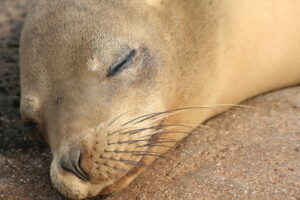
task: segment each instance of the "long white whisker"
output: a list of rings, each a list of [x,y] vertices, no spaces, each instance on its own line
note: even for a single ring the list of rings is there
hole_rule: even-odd
[[[137,121],[133,124],[137,124],[152,118],[158,116],[163,115],[165,115],[157,119],[155,119],[155,121],[160,120],[167,117],[175,114],[180,113],[184,111],[195,109],[206,109],[211,108],[224,106],[235,107],[249,108],[254,109],[258,109],[252,106],[241,105],[233,104],[215,104],[213,105],[209,105],[193,107],[180,108],[163,112],[161,112],[148,116],[150,115],[146,115],[146,117],[141,119],[138,121]],[[130,122],[134,122],[135,121],[132,121]]]

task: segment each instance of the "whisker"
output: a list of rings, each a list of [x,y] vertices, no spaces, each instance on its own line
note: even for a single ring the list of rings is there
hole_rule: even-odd
[[[131,160],[127,160],[119,159],[121,160],[110,158],[106,158],[102,157],[101,159],[110,160],[112,161],[124,163],[128,165],[132,165],[135,166],[139,164],[139,163],[140,162]]]
[[[156,132],[142,136],[143,137],[138,137],[141,138],[150,137],[155,135],[170,134],[190,134],[190,132],[179,132],[181,131],[175,132],[169,132],[159,131],[161,132]]]
[[[146,151],[120,151],[114,150],[116,151],[111,151],[105,150],[105,152],[112,153],[129,153],[133,154],[134,153],[154,153],[154,154],[158,152]]]
[[[174,144],[178,142],[172,141],[174,142],[170,141],[157,141],[155,142],[149,143],[146,145],[153,145],[167,143],[174,143]]]
[[[173,113],[171,114],[176,114],[176,113],[188,110],[195,109],[200,109],[209,108],[225,106],[236,107],[241,107],[245,108],[258,109],[252,106],[241,105],[233,104],[215,104],[213,105],[209,105],[193,107],[189,107],[179,108],[162,112],[152,113],[140,116],[129,121],[123,124],[122,126],[128,125],[130,123],[135,122],[135,124],[140,123],[146,120],[150,119],[159,115]]]
[[[165,119],[165,118],[174,114],[177,114],[175,113],[171,113],[167,114],[158,118],[154,119],[150,121],[149,120],[149,124],[154,123],[163,119]],[[196,124],[198,125],[192,124],[185,124],[185,126],[189,126],[190,128],[194,128],[200,126],[204,126],[206,125]]]
[[[173,142],[177,142],[179,141],[167,138],[163,138],[159,136],[157,137],[152,137],[151,139],[159,141],[164,141]]]
[[[158,127],[156,125],[155,127],[143,128],[131,130],[123,133],[120,133],[120,135],[121,135],[131,134],[129,135],[134,134],[141,132],[145,130],[154,129]]]
[[[185,151],[178,149],[177,150],[175,146],[161,145],[157,144],[159,145],[153,144],[144,144],[146,145],[142,145],[135,147],[138,148],[148,147],[146,146],[151,147],[163,147],[173,149],[175,149],[180,152],[185,152]]]
[[[110,168],[114,169],[123,173],[128,173],[129,171],[124,169],[116,168],[118,167],[113,167],[105,163],[101,165],[108,167],[109,168]]]
[[[115,142],[107,143],[107,145],[122,144],[128,143],[126,144],[132,144],[145,141],[151,141],[155,140],[155,138],[151,138],[149,139],[137,140],[133,140],[121,141]]]
[[[152,118],[163,114],[167,114],[159,118],[152,120],[151,123],[158,121],[172,115],[185,111],[195,109],[201,109],[210,108],[214,106],[209,107],[211,106],[202,106],[200,107],[192,107],[180,108],[167,111],[159,113],[155,116],[151,116],[143,119],[134,123],[135,124],[137,124]]]
[[[144,144],[146,145],[142,145],[135,147],[137,148],[141,148],[149,146],[150,147],[164,147],[168,148],[175,149],[175,147],[166,145],[158,145],[152,144],[154,145],[150,144]]]
[[[150,127],[149,127],[137,129],[132,130],[119,134],[121,135],[130,134],[130,135],[138,133],[146,130],[155,129],[160,129],[164,127],[166,125],[158,125]]]
[[[160,130],[153,132],[149,134],[141,136],[138,138],[143,138],[152,136],[156,135],[160,135],[163,131],[164,133],[164,130]]]
[[[177,161],[172,158],[162,155],[156,154],[142,153],[144,154],[133,154],[133,156],[144,156],[142,157],[147,156],[153,156],[167,159],[171,160],[177,163],[179,163]]]
[[[111,136],[115,134],[124,130],[127,130],[133,128],[131,127],[125,127],[127,128],[123,128],[108,134],[108,136]]]
[[[142,132],[143,131],[153,129],[161,129],[165,127],[169,127],[164,129],[168,129],[172,128],[179,127],[194,128],[192,127],[187,125],[183,125],[177,124],[179,125],[173,124],[175,125],[171,124],[163,124],[159,125],[145,128],[136,129],[125,132],[120,134],[121,135],[129,134],[131,135]]]
[[[151,116],[156,114],[158,113],[149,113],[151,114],[146,114],[133,119],[121,125],[123,126],[128,125],[130,123],[142,118],[145,117]]]
[[[170,127],[170,126],[175,127],[183,127],[192,128],[196,127],[196,125],[192,125],[182,124],[162,124],[163,126]]]
[[[109,127],[115,122],[123,116],[129,113],[130,112],[132,111],[128,111],[120,115],[113,120],[108,124],[108,128]]]
[[[123,126],[128,124],[132,122],[134,122],[136,124],[144,121],[157,116],[163,114],[169,113],[172,112],[185,110],[190,109],[194,109],[191,107],[189,108],[180,108],[167,111],[154,113],[142,116],[134,119],[122,125]],[[136,121],[136,119],[137,121],[138,119],[139,121],[135,122]],[[140,121],[139,119],[141,119]]]
[[[174,111],[169,112],[171,113],[167,112],[169,113],[164,113],[158,114],[155,116],[146,118],[136,122],[133,124],[137,124],[152,118],[158,116],[162,114],[167,114],[165,115],[164,115],[156,119],[154,119],[148,123],[153,123],[160,120],[165,119],[165,118],[174,114],[179,113],[179,110],[178,112]],[[180,112],[181,112],[185,110],[180,110]]]

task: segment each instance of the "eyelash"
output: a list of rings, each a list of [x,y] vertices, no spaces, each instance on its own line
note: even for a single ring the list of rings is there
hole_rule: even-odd
[[[136,50],[131,50],[127,56],[119,62],[111,66],[108,71],[107,76],[108,77],[113,76],[117,74],[127,67],[127,64],[132,60],[136,53]]]

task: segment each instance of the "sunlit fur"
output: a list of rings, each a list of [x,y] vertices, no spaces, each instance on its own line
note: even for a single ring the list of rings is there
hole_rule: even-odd
[[[38,0],[29,11],[22,33],[20,53],[21,65],[21,114],[23,119],[37,122],[44,133],[53,154],[50,175],[54,186],[64,195],[73,199],[80,199],[118,191],[126,186],[147,166],[182,139],[198,124],[209,118],[250,97],[272,90],[300,83],[300,1],[288,0],[253,0],[249,1],[235,0],[226,1],[216,0],[55,0]],[[83,181],[59,166],[59,159],[75,148],[81,148],[83,152],[80,165],[90,177],[90,181]],[[136,54],[132,61],[119,73],[113,76],[106,76],[109,68],[126,56],[130,50],[135,50]]]

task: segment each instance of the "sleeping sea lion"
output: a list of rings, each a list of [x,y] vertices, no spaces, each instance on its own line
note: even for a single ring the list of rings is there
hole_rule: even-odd
[[[118,191],[128,185],[147,166],[187,135],[193,128],[207,119],[250,97],[269,91],[300,83],[300,1],[286,0],[221,1],[213,0],[49,0],[38,0],[29,11],[22,33],[20,43],[21,103],[21,115],[24,120],[36,123],[50,146],[53,156],[50,173],[53,185],[65,196],[74,199],[81,199]]]

